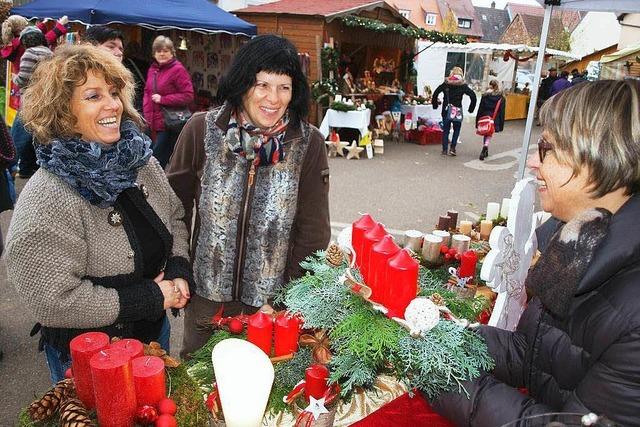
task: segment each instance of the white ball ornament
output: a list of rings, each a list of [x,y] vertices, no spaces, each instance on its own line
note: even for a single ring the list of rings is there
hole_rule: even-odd
[[[420,297],[412,300],[407,307],[405,311],[405,320],[411,329],[411,335],[422,334],[426,334],[437,325],[440,319],[440,309],[428,298]]]

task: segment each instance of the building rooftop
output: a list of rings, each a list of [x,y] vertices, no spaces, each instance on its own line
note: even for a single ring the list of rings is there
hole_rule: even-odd
[[[509,25],[510,21],[508,13],[506,10],[498,9],[495,8],[475,7],[477,19],[480,21],[483,33],[482,42],[498,42],[503,33]]]

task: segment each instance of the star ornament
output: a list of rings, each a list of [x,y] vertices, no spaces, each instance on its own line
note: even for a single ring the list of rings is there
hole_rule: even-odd
[[[352,158],[360,159],[359,158],[360,154],[364,149],[364,147],[359,147],[355,141],[353,141],[351,145],[347,147],[348,154],[347,152],[346,159],[348,160]]]
[[[311,413],[314,419],[314,420],[318,420],[321,414],[328,413],[329,412],[324,405],[325,401],[324,397],[320,399],[316,399],[312,396],[309,396],[310,403],[304,411]]]

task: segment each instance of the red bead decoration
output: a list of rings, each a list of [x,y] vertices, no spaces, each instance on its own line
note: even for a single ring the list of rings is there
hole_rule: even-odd
[[[158,409],[160,414],[164,415],[166,414],[174,416],[177,411],[177,406],[173,399],[169,398],[165,398],[161,400],[160,400],[158,404]]]
[[[73,378],[72,368],[68,368],[65,372],[64,376],[65,376],[66,380],[67,379]]]
[[[234,318],[230,320],[228,324],[229,332],[236,335],[241,334],[244,330],[244,325],[241,320],[237,319],[238,318]]]
[[[155,407],[148,405],[143,405],[137,409],[136,414],[135,421],[140,424],[145,425],[150,425],[156,421],[158,417],[157,411]]]
[[[441,245],[440,249],[440,253],[444,255],[444,254],[448,253],[449,249],[447,245]]]
[[[172,415],[164,414],[159,416],[155,423],[155,427],[177,427],[177,421],[175,417]]]

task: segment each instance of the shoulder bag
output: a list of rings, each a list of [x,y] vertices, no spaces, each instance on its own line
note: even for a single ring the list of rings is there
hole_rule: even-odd
[[[160,106],[163,116],[166,130],[175,131],[180,132],[186,123],[192,115],[191,111],[185,106],[181,107],[176,107]],[[154,92],[158,94],[157,87],[157,72],[154,76]]]
[[[495,119],[501,105],[502,99],[501,97],[496,105],[492,116],[487,115],[479,117],[476,129],[476,134],[483,136],[492,136],[495,131]]]
[[[456,107],[449,102],[445,109],[445,116],[448,121],[455,122],[462,122],[463,117],[463,113],[462,108]],[[450,98],[449,93],[449,88],[446,89],[447,95],[447,102]]]

